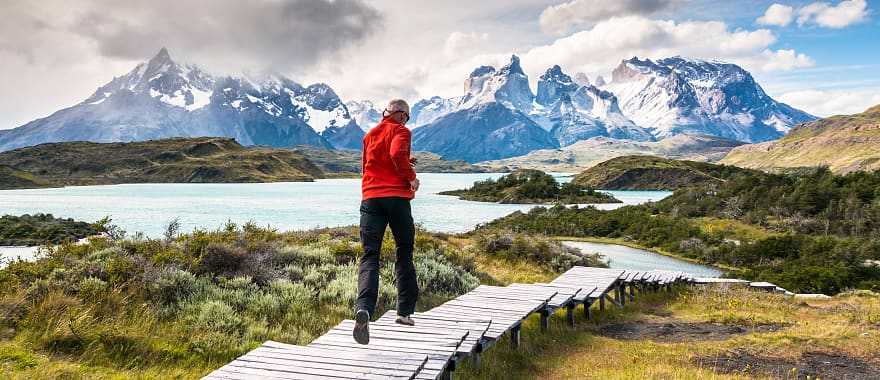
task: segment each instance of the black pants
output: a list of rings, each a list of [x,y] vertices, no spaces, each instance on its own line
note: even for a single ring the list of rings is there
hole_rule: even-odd
[[[375,198],[362,201],[360,209],[360,235],[364,253],[360,260],[358,283],[358,298],[356,302],[356,310],[367,310],[373,317],[378,296],[380,251],[386,226],[390,225],[396,246],[395,274],[398,294],[397,313],[404,316],[414,313],[419,291],[413,260],[413,251],[415,231],[409,199],[397,197]]]

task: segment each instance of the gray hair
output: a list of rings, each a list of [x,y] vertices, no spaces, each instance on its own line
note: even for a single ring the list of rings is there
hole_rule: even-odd
[[[398,111],[402,111],[408,114],[410,113],[410,108],[408,104],[405,100],[401,99],[392,99],[388,104],[386,108],[387,111],[392,112]]]

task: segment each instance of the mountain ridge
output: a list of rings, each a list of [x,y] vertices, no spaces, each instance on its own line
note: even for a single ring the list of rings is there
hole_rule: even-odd
[[[120,142],[140,141],[173,137],[189,137],[210,136],[233,138],[246,145],[262,145],[285,147],[305,144],[328,148],[334,147],[329,137],[348,127],[348,136],[357,135],[348,125],[354,121],[345,105],[328,85],[321,83],[303,86],[277,73],[234,75],[212,75],[194,65],[176,63],[166,49],[162,48],[155,56],[98,88],[91,96],[79,103],[0,134],[0,151],[46,143],[71,141]]]

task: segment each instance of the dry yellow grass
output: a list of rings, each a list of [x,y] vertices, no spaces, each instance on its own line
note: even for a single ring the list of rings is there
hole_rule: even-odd
[[[484,355],[483,365],[478,369],[466,364],[459,374],[459,378],[473,379],[715,379],[770,378],[770,375],[715,372],[710,364],[702,365],[695,358],[711,358],[731,352],[745,351],[763,357],[795,360],[806,352],[834,353],[879,365],[880,356],[880,298],[876,295],[843,295],[828,301],[814,301],[804,302],[767,293],[733,289],[695,288],[673,296],[664,293],[648,294],[621,310],[613,309],[599,316],[596,322],[587,321],[578,313],[578,325],[573,329],[565,326],[562,313],[554,314],[550,331],[541,334],[536,317],[531,319],[524,325],[521,348],[514,351],[505,338]],[[602,336],[599,329],[605,324],[624,321],[637,322],[651,318],[655,313],[686,322],[717,322],[747,326],[766,324],[785,325],[779,330],[731,335],[730,339],[717,341],[656,342],[651,340],[623,340]]]

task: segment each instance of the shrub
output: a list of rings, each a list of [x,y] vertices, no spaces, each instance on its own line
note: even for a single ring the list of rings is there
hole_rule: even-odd
[[[315,291],[300,283],[296,283],[283,279],[279,279],[271,282],[268,287],[268,292],[278,297],[281,302],[283,307],[287,309],[293,308],[301,310],[311,305],[313,301]]]
[[[441,256],[432,252],[424,255],[417,256],[414,261],[421,292],[428,293],[435,293],[440,295],[452,297],[465,293],[475,288],[479,285],[479,280],[473,275],[455,266],[451,265]]]
[[[357,267],[354,265],[344,265],[346,266],[336,267],[333,278],[324,286],[315,288],[319,289],[318,298],[319,302],[326,303],[337,303],[353,307],[357,296]]]
[[[498,257],[507,259],[524,260],[535,262],[555,272],[562,272],[576,265],[584,266],[607,267],[607,263],[603,261],[599,255],[583,253],[576,249],[566,247],[559,242],[546,237],[512,232],[507,230],[484,230],[474,234],[474,240],[479,251]]]
[[[149,286],[150,298],[158,302],[162,306],[172,306],[178,303],[185,301],[206,290],[208,286],[207,282],[197,278],[192,274],[186,271],[173,268],[160,272],[154,282]]]
[[[209,300],[194,304],[188,304],[184,311],[184,319],[192,328],[200,330],[226,333],[232,335],[239,333],[244,326],[244,321],[239,315],[233,307],[220,300]]]
[[[242,249],[219,243],[212,243],[206,246],[197,267],[197,272],[216,275],[231,275],[237,273],[242,265],[246,257],[246,253]]]
[[[79,287],[80,298],[86,301],[93,301],[103,298],[108,288],[107,282],[94,277],[87,277],[80,282]]]

